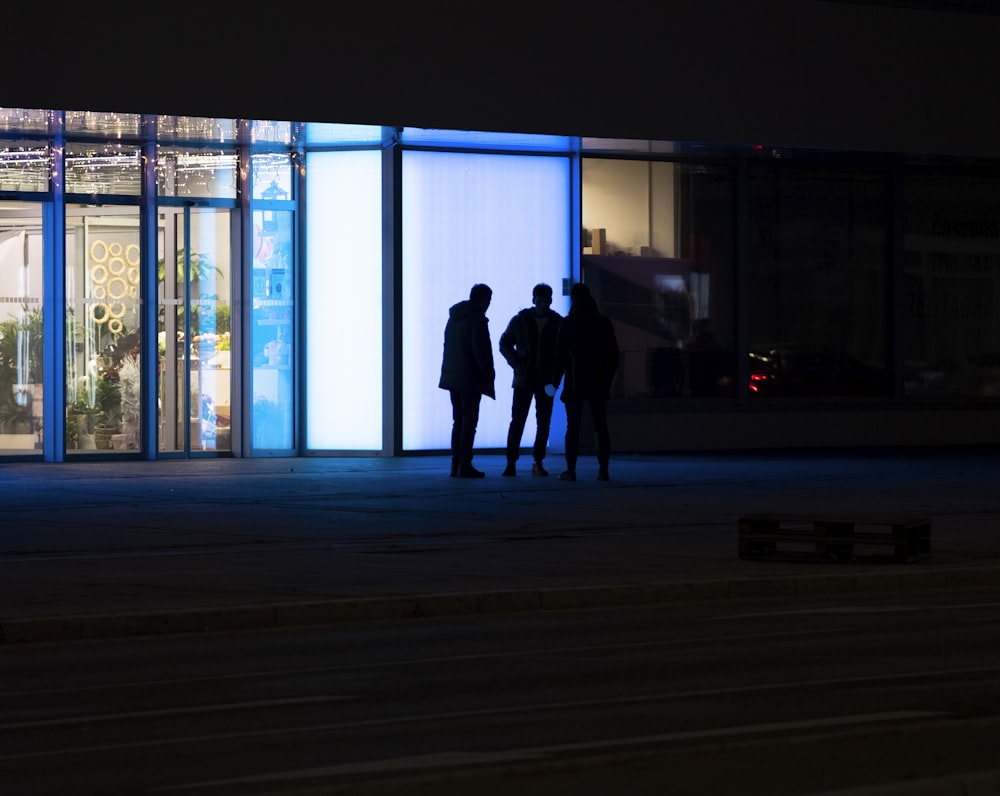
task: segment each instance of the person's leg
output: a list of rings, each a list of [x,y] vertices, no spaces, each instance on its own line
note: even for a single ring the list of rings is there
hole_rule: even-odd
[[[542,465],[546,453],[554,401],[553,397],[546,395],[543,388],[539,388],[534,394],[535,406],[536,431],[533,449],[533,473],[540,475],[547,474]]]
[[[457,391],[451,389],[450,393],[453,421],[451,435],[451,452],[452,456],[451,469],[451,476],[457,476],[461,462],[461,451],[460,447],[461,437],[461,429],[462,405],[461,394]]]
[[[511,418],[507,438],[506,453],[507,467],[503,474],[512,476],[516,474],[516,463],[519,457],[519,451],[526,421],[530,408],[532,397],[532,390],[522,387],[515,387],[513,391]]]
[[[607,402],[602,399],[589,401],[595,432],[597,437],[598,449],[597,456],[599,467],[598,480],[608,480],[608,470],[610,455],[610,436],[607,418]]]
[[[579,437],[581,428],[583,404],[578,399],[565,402],[566,414],[565,454],[567,470],[559,477],[563,480],[575,480],[575,475],[579,449]]]
[[[483,473],[472,466],[474,442],[478,420],[481,397],[480,393],[462,392],[460,396],[461,410],[459,444],[459,477],[482,477]]]

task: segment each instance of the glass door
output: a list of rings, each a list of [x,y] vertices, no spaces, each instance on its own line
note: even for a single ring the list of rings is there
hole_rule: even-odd
[[[217,208],[161,207],[159,214],[158,243],[158,428],[159,450],[165,453],[227,452],[232,450],[231,437],[232,371],[230,325],[232,278],[231,210]]]

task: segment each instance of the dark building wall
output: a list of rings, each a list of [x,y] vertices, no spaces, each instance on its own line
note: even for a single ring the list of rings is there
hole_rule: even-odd
[[[662,0],[658,2],[550,8],[545,4],[371,4],[309,16],[294,7],[275,6],[253,14],[230,4],[224,12],[193,6],[114,14],[102,7],[43,21],[29,9],[14,11],[4,55],[18,76],[0,84],[0,105],[506,131],[983,156],[1000,156],[1000,105],[992,97],[1000,69],[1000,17],[987,4],[970,2],[847,2],[828,0]]]

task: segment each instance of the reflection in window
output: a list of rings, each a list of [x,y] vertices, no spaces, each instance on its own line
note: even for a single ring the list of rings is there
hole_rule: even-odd
[[[142,181],[142,165],[140,148],[135,145],[124,145],[94,142],[96,143],[72,143],[66,145],[65,166],[66,192],[71,193],[140,195]]]
[[[803,396],[868,396],[888,394],[886,285],[888,232],[887,185],[883,176],[847,173],[795,172],[763,166],[751,170],[749,203],[750,231],[748,311],[750,358],[750,391],[752,395]]]
[[[44,109],[29,109],[0,107],[0,130],[8,132],[40,132],[44,133],[49,131],[52,115],[52,111]]]
[[[907,178],[905,188],[905,258],[903,307],[905,330],[905,391],[908,396],[1000,396],[1000,181],[993,178],[912,174]]]
[[[65,111],[65,124],[67,133],[78,133],[113,138],[138,135],[142,129],[142,115],[130,113],[88,111]]]
[[[35,141],[0,140],[0,191],[18,191],[43,192],[48,190],[51,167],[50,149],[47,143]]]
[[[734,393],[734,292],[733,183],[729,170],[673,163],[586,158],[582,168],[583,246],[582,272],[604,312],[613,319],[623,356],[613,395],[626,398],[727,397]]]
[[[238,165],[236,151],[199,149],[176,147],[160,147],[157,154],[157,166],[156,170],[158,195],[171,197],[236,198]]]
[[[293,181],[293,162],[291,154],[278,152],[265,152],[252,154],[252,174],[253,188],[252,195],[254,199],[273,200],[287,200],[291,198],[294,186]]]
[[[236,141],[236,121],[232,119],[207,117],[173,116],[162,115],[157,117],[157,140],[170,140],[199,141],[219,143]]]

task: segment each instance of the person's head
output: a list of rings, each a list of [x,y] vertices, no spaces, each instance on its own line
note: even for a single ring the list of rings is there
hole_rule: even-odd
[[[533,288],[532,297],[532,302],[538,312],[543,313],[551,306],[553,293],[552,289],[548,284],[540,283]]]
[[[492,296],[492,290],[487,284],[474,284],[470,291],[470,300],[485,313],[490,304]]]
[[[583,283],[578,282],[571,287],[570,294],[571,303],[580,303],[592,297],[588,286]]]

